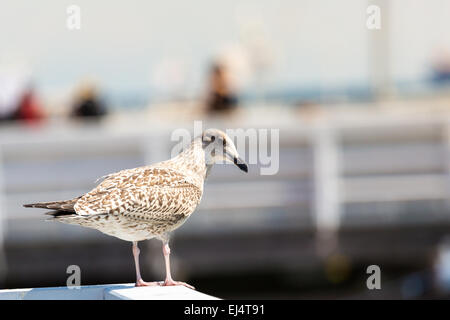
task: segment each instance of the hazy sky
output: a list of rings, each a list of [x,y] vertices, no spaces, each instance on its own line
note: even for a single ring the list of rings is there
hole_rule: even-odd
[[[231,54],[241,65],[243,82],[249,86],[254,82],[246,70],[242,54],[243,44],[258,40],[268,64],[265,80],[267,87],[281,88],[317,85],[324,87],[366,82],[368,78],[368,32],[366,24],[368,2],[361,0],[265,0],[245,1],[231,0],[223,1],[201,0],[180,1],[170,0],[163,1],[129,0],[125,1],[87,0],[42,0],[38,1],[20,0],[0,0],[0,68],[14,63],[25,64],[31,68],[33,76],[40,88],[49,91],[72,86],[85,76],[94,76],[105,87],[114,90],[140,89],[151,86],[157,91],[171,85],[187,92],[197,92],[203,85],[208,66],[215,57],[225,52]],[[389,2],[391,73],[397,79],[419,79],[426,76],[432,52],[439,46],[450,46],[450,0],[398,0]],[[81,30],[69,31],[66,26],[67,15],[66,9],[71,3],[81,7]]]

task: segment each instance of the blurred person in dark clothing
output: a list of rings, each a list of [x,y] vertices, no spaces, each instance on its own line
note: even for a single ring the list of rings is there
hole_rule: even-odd
[[[437,49],[434,57],[432,63],[432,82],[436,85],[450,85],[450,51],[446,48],[442,48],[438,50]]]
[[[226,113],[236,109],[238,101],[237,97],[232,91],[230,86],[230,82],[228,78],[226,68],[222,65],[218,64],[214,64],[211,69],[210,78],[210,91],[208,96],[207,105],[207,109],[208,113]]]
[[[73,106],[72,113],[72,117],[82,117],[99,118],[103,116],[107,113],[104,104],[98,96],[96,89],[93,85],[84,85],[81,89],[77,98]]]

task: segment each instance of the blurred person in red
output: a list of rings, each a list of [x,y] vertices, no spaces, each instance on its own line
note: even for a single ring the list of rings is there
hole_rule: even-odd
[[[43,119],[44,117],[44,113],[40,104],[36,96],[32,87],[31,86],[26,89],[22,95],[16,110],[13,117],[14,120],[24,121],[30,123],[34,123]]]

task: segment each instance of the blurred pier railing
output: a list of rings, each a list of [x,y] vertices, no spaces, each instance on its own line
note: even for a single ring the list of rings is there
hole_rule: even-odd
[[[258,165],[251,165],[249,174],[244,174],[232,166],[216,166],[208,179],[203,199],[199,209],[175,235],[174,240],[180,249],[173,251],[181,256],[186,272],[203,272],[244,268],[289,267],[307,263],[318,253],[313,240],[324,233],[326,252],[332,250],[337,231],[382,226],[397,227],[426,224],[444,227],[450,226],[449,191],[450,185],[449,132],[450,118],[441,116],[430,117],[414,116],[408,117],[384,116],[380,118],[319,120],[299,125],[278,126],[280,134],[279,173],[271,176],[260,175]],[[28,272],[25,265],[18,263],[30,257],[18,249],[63,246],[94,243],[111,243],[111,238],[94,231],[61,224],[44,222],[44,216],[36,210],[24,209],[22,203],[75,197],[93,188],[98,177],[123,169],[144,165],[169,158],[171,147],[176,143],[169,140],[172,127],[136,130],[127,132],[96,125],[75,125],[62,128],[53,127],[38,129],[7,127],[0,128],[0,195],[3,220],[3,241],[11,250],[7,263],[11,272]],[[50,272],[58,263],[49,264],[43,256],[33,259],[35,272]],[[354,254],[369,254],[356,246]],[[111,265],[99,258],[96,262],[102,266]],[[222,128],[232,128],[225,122]],[[148,250],[157,250],[149,244]],[[239,126],[247,128],[242,121]]]

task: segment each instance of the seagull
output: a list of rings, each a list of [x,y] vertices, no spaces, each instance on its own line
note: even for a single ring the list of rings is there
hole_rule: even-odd
[[[201,200],[204,188],[204,182],[212,168],[213,164],[231,162],[244,172],[248,172],[248,165],[240,158],[232,139],[223,131],[216,129],[207,129],[198,137],[194,138],[189,146],[176,156],[168,160],[147,166],[124,170],[104,176],[98,186],[82,196],[69,200],[25,204],[24,207],[53,209],[46,214],[53,216],[49,219],[65,223],[96,229],[106,234],[123,240],[132,242],[132,250],[136,271],[136,286],[153,286],[157,285],[168,286],[181,285],[194,289],[192,285],[172,279],[170,268],[170,253],[169,240],[171,232],[178,228],[187,220],[197,207]],[[161,239],[166,271],[166,277],[164,281],[146,282],[141,278],[139,263],[139,253],[138,242],[152,238]]]

